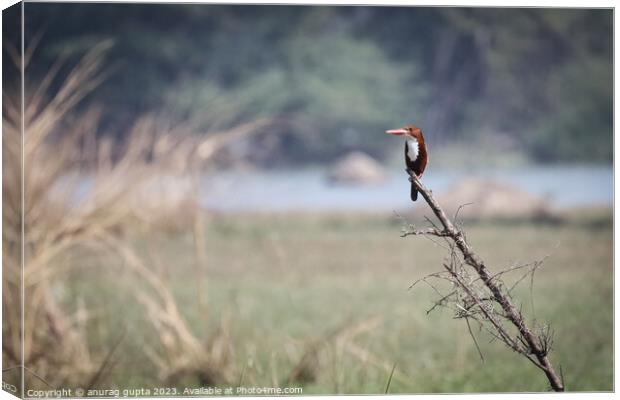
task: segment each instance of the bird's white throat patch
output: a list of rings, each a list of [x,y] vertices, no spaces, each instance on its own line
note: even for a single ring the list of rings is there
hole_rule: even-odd
[[[413,138],[414,139],[409,139],[406,141],[407,145],[407,154],[411,161],[415,161],[418,157],[419,153],[419,145],[417,139]]]

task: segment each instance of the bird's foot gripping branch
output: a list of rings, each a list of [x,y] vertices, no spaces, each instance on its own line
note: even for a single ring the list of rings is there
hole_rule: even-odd
[[[472,338],[481,357],[482,353],[474,336],[470,324],[474,322],[491,335],[530,361],[544,373],[553,391],[564,391],[564,378],[557,373],[548,356],[552,346],[553,334],[549,325],[540,325],[534,322],[529,326],[520,309],[516,307],[512,294],[514,287],[529,276],[533,282],[534,273],[542,264],[542,260],[515,266],[492,275],[484,262],[474,251],[467,241],[465,233],[461,227],[452,222],[434,198],[431,191],[426,188],[412,171],[408,171],[412,184],[423,197],[439,221],[439,225],[426,218],[432,227],[420,230],[411,225],[401,236],[422,235],[441,237],[450,253],[443,265],[443,270],[426,276],[415,282],[412,287],[419,282],[424,282],[440,293],[440,297],[428,312],[440,306],[452,309],[457,318],[465,319]],[[503,275],[519,270],[525,274],[509,287],[502,279]],[[437,287],[438,280],[443,280],[450,283],[448,292],[444,293]],[[454,218],[456,222],[460,207]]]

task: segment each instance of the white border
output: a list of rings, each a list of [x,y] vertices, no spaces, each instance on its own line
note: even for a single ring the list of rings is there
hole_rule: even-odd
[[[558,1],[554,0],[522,1],[462,0],[440,1],[426,0],[422,2],[392,0],[384,3],[343,0],[316,0],[312,2],[297,0],[282,1],[274,0],[268,2],[257,0],[233,1],[228,2],[218,1],[191,1],[137,0],[132,3],[192,3],[215,4],[285,4],[314,5],[369,5],[428,6],[511,7],[548,7],[571,8],[615,8],[615,1],[593,0],[589,1],[569,0]],[[405,398],[433,400],[451,399],[456,398],[465,400],[476,399],[503,399],[510,400],[548,398],[552,396],[559,396],[563,399],[579,400],[584,399],[607,399],[617,397],[612,393],[566,393],[562,394],[548,393],[519,393],[517,394],[474,394],[452,395],[435,394],[429,395],[390,395],[391,398]],[[614,156],[614,334],[614,387],[620,376],[616,362],[619,358],[620,354],[615,340],[618,334],[615,322],[619,320],[620,314],[617,305],[620,298],[617,289],[619,281],[618,276],[615,272],[615,256],[618,250],[618,244],[615,239],[618,237],[619,229],[615,222],[615,209],[619,206],[620,202],[616,196],[615,189],[618,185],[620,178],[616,172]],[[620,115],[618,104],[615,100],[615,95],[618,91],[618,82],[615,78],[617,70],[616,58],[619,36],[617,28],[618,16],[614,9],[614,154],[620,154],[620,146],[619,141],[615,140],[615,128],[616,116]],[[0,0],[0,4],[3,10],[17,2],[10,0]],[[380,396],[346,396],[347,399],[358,400],[372,398]],[[6,392],[0,390],[0,400],[16,398]],[[315,399],[333,399],[337,396],[303,396]],[[264,399],[267,397],[244,397],[244,399]],[[1,163],[2,156],[0,151],[0,173],[2,169]],[[81,2],[73,0],[65,0],[62,2]],[[107,1],[121,3],[128,1]],[[0,32],[2,29],[2,22],[0,18]],[[0,196],[0,208],[3,201]],[[0,62],[0,75],[2,71]],[[0,296],[2,290],[0,284]],[[0,224],[0,235],[2,228]]]

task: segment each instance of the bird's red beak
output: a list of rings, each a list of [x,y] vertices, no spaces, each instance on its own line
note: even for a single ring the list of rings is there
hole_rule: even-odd
[[[407,133],[407,130],[402,128],[401,129],[387,130],[386,133],[389,134],[396,135],[398,136],[403,135]]]

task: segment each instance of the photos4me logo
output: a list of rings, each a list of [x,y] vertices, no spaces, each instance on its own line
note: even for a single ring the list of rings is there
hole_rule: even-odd
[[[8,391],[12,393],[16,393],[17,391],[17,390],[16,386],[6,382],[2,381],[2,389]]]

